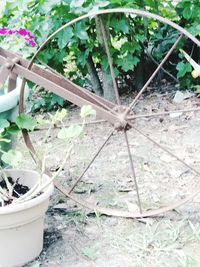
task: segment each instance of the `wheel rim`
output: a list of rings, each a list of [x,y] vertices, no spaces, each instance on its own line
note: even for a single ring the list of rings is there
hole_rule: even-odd
[[[139,208],[139,212],[132,212],[115,209],[108,209],[104,208],[85,202],[81,199],[80,200],[72,194],[73,190],[83,177],[87,171],[96,159],[101,151],[102,151],[112,136],[115,130],[111,130],[111,131],[106,139],[102,144],[93,157],[88,165],[84,170],[72,187],[68,190],[64,189],[59,183],[55,182],[57,188],[61,190],[64,194],[77,202],[82,205],[88,207],[105,214],[126,217],[130,217],[135,218],[142,217],[155,216],[178,207],[184,204],[198,194],[200,190],[196,191],[191,195],[183,199],[172,204],[162,208],[144,211],[142,207],[137,179],[128,137],[127,134],[127,127],[123,129],[124,138],[127,149],[127,153],[129,156],[130,166],[137,196],[137,201]],[[28,67],[30,70],[34,61],[38,55],[49,41],[58,33],[67,27],[76,23],[84,19],[95,16],[112,13],[129,13],[146,17],[154,19],[169,25],[181,33],[175,43],[168,52],[162,61],[153,73],[149,80],[146,83],[133,100],[131,104],[126,108],[122,114],[125,116],[129,116],[132,111],[140,98],[161,68],[178,44],[181,39],[185,36],[192,40],[196,44],[200,47],[200,42],[193,36],[188,32],[179,26],[169,20],[148,12],[132,9],[121,8],[117,9],[113,9],[103,10],[96,12],[84,15],[67,23],[61,27],[55,32],[47,38],[47,39],[40,47],[36,52],[32,58]],[[192,171],[199,175],[200,173],[192,167],[187,164],[186,163],[150,137],[135,127],[133,123],[125,117],[128,122],[128,125],[141,135],[142,135],[155,145],[159,147],[168,154],[175,158],[184,165],[188,167]],[[115,91],[115,95],[119,106],[121,105],[116,81],[115,79],[111,56],[110,55],[108,44],[107,45],[105,34],[104,37],[104,41],[106,45],[106,52],[108,59],[110,70]],[[33,151],[35,151],[28,133],[25,130],[23,133],[25,141],[28,147]],[[20,112],[24,111],[23,101],[24,89],[26,80],[24,78],[21,89],[20,102]],[[136,116],[132,115],[133,119],[140,117],[141,115]],[[143,116],[152,117],[151,113]],[[110,107],[106,107],[112,112],[113,112]],[[101,23],[102,31],[104,32],[103,26]],[[199,111],[198,109],[195,110]],[[184,111],[187,112],[188,110]]]

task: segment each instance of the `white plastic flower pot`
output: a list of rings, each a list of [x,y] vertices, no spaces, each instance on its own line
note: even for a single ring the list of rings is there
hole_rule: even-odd
[[[5,92],[4,87],[2,88],[0,88],[0,118],[6,119],[11,121],[15,121],[15,119],[18,113],[18,107],[20,91],[21,83],[21,79],[18,78],[17,81],[17,85],[15,89],[7,93]],[[26,87],[26,89],[25,98],[29,97],[28,96],[28,91]]]
[[[11,122],[15,122],[18,112],[19,106],[18,108],[19,99],[21,84],[22,81],[19,77],[17,80],[17,85],[15,89],[7,93],[5,92],[4,87],[2,88],[0,88],[0,119],[5,119]],[[4,142],[0,143],[1,147],[4,151],[8,151],[10,149],[15,146],[16,141],[16,137],[11,135],[9,135],[5,137],[12,140],[11,141],[10,143],[6,143]],[[25,99],[27,99],[29,92],[28,88],[26,88],[25,95]]]
[[[23,203],[16,204],[0,207],[0,267],[15,267],[22,266],[32,260],[36,258],[41,253],[43,246],[44,217],[49,205],[49,198],[53,191],[53,184],[51,183],[44,191],[42,194],[34,198]],[[30,189],[34,186],[39,177],[38,173],[34,171],[20,170],[6,170],[7,175],[13,178],[13,180],[20,178],[19,182],[24,185],[27,185]],[[48,181],[50,178],[46,175],[44,175],[44,182]]]

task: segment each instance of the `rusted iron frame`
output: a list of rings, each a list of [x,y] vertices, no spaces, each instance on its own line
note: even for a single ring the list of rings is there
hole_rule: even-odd
[[[81,96],[72,92],[72,91],[66,89],[53,82],[49,79],[37,74],[31,70],[27,70],[29,69],[23,67],[23,66],[16,63],[11,71],[15,74],[23,76],[24,78],[33,82],[60,96],[66,99],[80,107],[84,105],[90,105],[92,104],[97,113],[97,115],[102,116],[114,125],[115,124],[119,121],[118,117],[116,116],[112,113],[95,104],[90,102],[89,100],[85,99]],[[0,64],[4,64],[6,60],[1,55],[0,58]],[[8,57],[6,61],[9,61]],[[54,74],[49,74],[52,75]]]
[[[0,54],[6,55],[7,57],[0,56],[0,64],[3,65],[9,64],[9,66],[13,64],[12,70],[13,71],[9,70],[9,73],[13,73],[15,75],[21,75],[28,79],[45,88],[49,87],[48,90],[57,94],[80,106],[87,104],[92,104],[97,111],[97,115],[102,116],[100,112],[107,113],[107,120],[112,123],[116,122],[118,120],[109,119],[109,118],[114,118],[114,115],[111,115],[116,112],[112,109],[116,106],[112,103],[98,96],[93,95],[80,87],[76,86],[68,80],[64,79],[57,75],[47,71],[34,64],[31,70],[27,70],[28,61],[18,57],[21,63],[12,63],[12,59],[17,56],[13,53],[8,52],[0,48]],[[73,100],[79,97],[79,101]],[[54,87],[51,83],[51,86],[49,82],[54,83]],[[72,95],[69,97],[68,99],[68,95]],[[107,112],[110,110],[112,112]]]
[[[46,66],[44,67],[52,73],[53,73],[57,76],[61,78],[61,79],[65,81],[77,90],[77,89],[81,91],[81,96],[82,94],[85,98],[88,96],[90,96],[91,100],[91,103],[95,103],[102,107],[103,108],[112,112],[112,113],[116,113],[114,111],[116,105],[108,100],[91,92],[86,89],[84,89],[81,87],[72,82],[67,78],[62,75],[41,61],[41,60],[39,61],[41,65]],[[68,88],[67,84],[65,87],[66,88]]]
[[[196,112],[200,111],[200,108],[193,108],[191,109],[175,110],[163,112],[152,113],[146,114],[142,114],[140,115],[136,114],[131,116],[127,116],[127,121],[132,120],[140,119],[144,118],[153,117],[153,118],[155,117],[166,116],[171,114],[192,112]],[[103,123],[107,122],[106,120],[102,119],[98,120],[90,121],[84,123],[86,125],[89,125]],[[68,127],[72,124],[67,124],[63,125],[58,125],[53,128],[54,129],[56,129],[64,127]],[[36,128],[35,130],[41,131],[49,129],[47,128]],[[78,123],[81,125],[84,124],[82,123]]]
[[[83,207],[84,207],[93,211],[110,216],[120,217],[127,218],[142,218],[159,216],[159,215],[175,209],[185,204],[189,201],[191,200],[200,193],[200,189],[199,189],[195,192],[187,197],[168,206],[153,210],[146,211],[141,214],[140,212],[134,212],[126,211],[118,209],[113,209],[102,207],[98,205],[92,204],[88,202],[81,198],[79,198],[72,194],[68,194],[68,190],[57,181],[55,180],[54,184],[55,184],[56,188],[61,192],[67,197],[74,201]]]
[[[134,100],[126,110],[125,110],[124,114],[125,118],[131,110],[135,105],[140,97],[154,78],[156,75],[160,70],[171,54],[176,47],[179,42],[182,39],[183,35],[182,33],[175,43],[168,52],[157,68],[137,95]],[[113,63],[108,44],[108,41],[106,36],[105,29],[100,15],[99,18],[101,30],[103,37],[104,44],[106,51],[107,56],[111,74],[114,89],[116,100],[118,105],[122,104],[121,103],[119,96],[119,91],[118,89],[116,80],[113,67]],[[136,176],[135,169],[134,165],[128,138],[126,129],[125,131],[124,129],[124,135],[127,149],[128,153],[129,159],[132,175],[134,181],[137,198],[140,214],[144,213],[142,212],[142,206],[140,198],[139,189]],[[80,181],[83,176],[85,172],[79,177],[78,181]],[[89,168],[91,164],[89,164],[85,170],[89,169]],[[74,188],[77,183],[72,187]],[[71,193],[72,190],[68,192]],[[94,161],[93,159],[92,162]]]
[[[133,108],[136,104],[138,100],[147,88],[148,86],[162,67],[174,50],[180,41],[183,37],[183,34],[181,34],[173,45],[162,60],[161,62],[151,76],[139,92],[136,96],[132,102],[126,110],[124,114],[127,115]]]
[[[134,178],[135,187],[137,198],[140,214],[142,214],[143,213],[142,208],[142,206],[140,198],[139,189],[136,176],[135,169],[133,162],[131,151],[128,138],[127,133],[126,129],[125,131],[124,129],[124,135],[127,148],[129,158],[132,174],[133,180]]]
[[[162,112],[151,113],[147,114],[138,114],[140,115],[136,114],[131,116],[127,116],[127,120],[133,120],[142,118],[153,117],[166,116],[166,115],[182,113],[192,112],[196,112],[200,111],[200,108],[192,108],[190,109],[174,110]]]
[[[132,120],[134,120],[144,118],[153,117],[166,116],[171,114],[192,112],[196,112],[200,111],[200,108],[193,108],[191,109],[175,110],[163,112],[152,113],[146,114],[142,114],[140,115],[136,114],[131,116],[127,116],[127,121]],[[106,120],[102,119],[98,120],[90,121],[84,123],[86,125],[89,125],[103,123],[107,122]],[[64,127],[68,127],[72,124],[67,124],[63,125],[58,125],[53,128],[54,129],[56,129]],[[41,131],[49,129],[47,128],[36,128],[35,130]],[[84,124],[82,123],[78,123],[81,125]]]
[[[192,194],[185,198],[170,205],[158,209],[141,212],[133,212],[125,211],[117,209],[111,209],[98,206],[87,202],[69,193],[70,189],[69,191],[56,181],[55,180],[55,184],[58,190],[59,190],[66,196],[73,200],[79,204],[84,207],[106,215],[119,217],[132,218],[139,218],[152,217],[160,215],[161,213],[165,213],[169,211],[177,208],[183,205],[194,198],[196,195],[200,193],[200,189],[199,189]],[[195,169],[189,165],[173,153],[158,143],[146,134],[145,134],[134,126],[133,124],[129,125],[137,132],[142,135],[161,149],[165,151],[165,152],[169,154],[188,168],[195,173],[200,176],[200,172],[199,172]]]
[[[50,39],[63,29],[68,26],[85,18],[96,15],[102,14],[106,14],[114,12],[122,12],[133,13],[139,15],[150,17],[158,20],[169,25],[178,30],[184,34],[192,40],[198,45],[200,46],[200,43],[196,38],[176,24],[166,19],[154,14],[149,13],[145,11],[130,9],[110,9],[88,14],[78,18],[66,24],[59,29],[48,38],[42,45],[35,54],[30,63],[28,67],[28,68],[32,68],[31,67],[35,58],[38,54],[43,48]],[[153,211],[145,212],[145,214],[137,213],[134,214],[129,212],[118,211],[114,210],[110,210],[103,208],[99,208],[94,205],[90,208],[95,209],[101,211],[106,214],[111,215],[127,217],[141,217],[154,216],[172,209],[173,207],[177,207],[177,205],[181,205],[185,203],[190,199],[196,195],[196,194],[200,191],[196,192],[191,196],[190,196],[177,204],[173,205]],[[59,184],[58,185],[56,181],[57,187],[60,190],[72,199],[73,199],[80,204],[84,205],[83,201],[76,200],[78,199],[68,194],[64,188]],[[21,89],[21,98],[20,96],[21,102],[21,111],[23,111],[23,101],[24,93],[25,81],[24,79]],[[86,203],[86,207],[90,207],[89,203]]]
[[[70,90],[76,94],[86,99],[92,103],[97,104],[102,107],[108,110],[112,110],[115,106],[113,103],[88,91],[76,85],[66,78],[59,75],[43,69],[38,66],[39,65],[33,64],[31,71],[32,71],[37,74],[44,77],[49,80],[61,86],[67,90]],[[1,60],[0,64],[5,64],[3,65],[7,64],[10,59],[12,60],[17,57],[20,61],[19,64],[25,68],[27,68],[29,64],[29,61],[24,59],[18,55],[9,51],[7,51],[2,48],[0,48],[0,56],[4,57],[5,61],[3,62],[3,58],[1,58]]]
[[[76,122],[80,125],[86,125],[84,126],[98,124],[102,123],[107,122],[107,121],[100,119],[102,120],[95,120],[83,122]],[[72,126],[71,125],[71,123],[66,123],[68,124],[65,124],[61,125],[63,124],[55,125],[52,129],[52,130],[64,128]],[[33,130],[36,131],[44,131],[50,129],[47,127],[37,127]]]
[[[134,181],[136,189],[137,196],[139,209],[140,211],[140,216],[144,217],[142,215],[147,213],[145,211],[143,214],[142,207],[139,192],[139,191],[135,170],[131,153],[127,135],[127,134],[126,130],[124,133],[130,161],[131,166],[132,174]],[[195,170],[195,169],[191,167],[186,163],[174,154],[173,153],[169,151],[154,140],[141,132],[141,131],[136,128],[135,127],[132,123],[130,126],[136,131],[138,132],[147,138],[148,138],[148,140],[152,142],[161,149],[175,158],[179,161],[184,165],[190,169],[197,174],[200,175],[200,173]],[[70,189],[68,190],[68,194],[71,194],[73,190],[78,183],[83,177],[86,172],[90,167],[99,154],[110,138],[114,131],[112,131],[110,135],[108,137],[104,142],[103,144],[96,153],[92,159],[83,172],[76,181]],[[157,115],[166,115],[169,113],[161,113],[159,114],[154,114]],[[198,110],[196,109],[190,109],[192,110],[187,110],[188,111],[196,111]],[[182,112],[187,112],[184,110],[182,110]],[[199,112],[200,110],[200,109],[198,109]]]

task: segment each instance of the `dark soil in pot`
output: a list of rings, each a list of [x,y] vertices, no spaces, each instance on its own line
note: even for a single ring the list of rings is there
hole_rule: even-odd
[[[28,186],[23,185],[19,183],[19,180],[20,178],[17,179],[16,182],[13,182],[15,181],[10,177],[8,177],[8,179],[11,185],[13,185],[14,185],[13,191],[12,197],[13,196],[14,198],[18,198],[23,195],[27,193],[30,189]],[[8,190],[8,189],[4,180],[3,179],[0,183],[0,187],[4,189]],[[12,199],[8,200],[10,201],[5,201],[4,204],[7,205],[8,205],[12,203]],[[0,208],[2,204],[0,202]],[[16,184],[15,185],[13,184],[15,183]]]

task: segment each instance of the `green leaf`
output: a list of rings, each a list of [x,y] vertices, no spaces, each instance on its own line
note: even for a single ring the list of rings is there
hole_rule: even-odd
[[[84,67],[86,64],[88,60],[89,52],[90,54],[90,49],[87,49],[83,52],[79,51],[81,52],[77,53],[77,62],[80,66]]]
[[[124,33],[129,33],[129,26],[127,24],[125,19],[120,19],[122,20],[119,20],[115,26],[115,29],[118,30],[122,31]]]
[[[10,124],[8,120],[4,119],[0,119],[0,129],[3,129],[9,127]]]
[[[62,108],[60,112],[59,110],[57,117],[57,120],[62,121],[63,121],[64,118],[68,115],[68,111],[67,110],[63,108],[63,110]]]
[[[83,119],[87,118],[87,117],[92,115],[95,116],[96,116],[96,110],[93,109],[91,105],[85,105],[81,108],[81,112],[80,115]]]
[[[143,42],[145,39],[146,38],[144,34],[136,34],[135,37],[136,40],[140,42]]]
[[[135,56],[128,54],[127,56],[122,58],[118,58],[116,62],[117,62],[118,66],[121,66],[124,71],[132,70],[137,64],[139,62],[139,58]]]
[[[101,57],[101,64],[104,70],[107,70],[109,68],[109,64],[107,56],[105,56],[105,55]]]
[[[42,125],[50,124],[50,120],[45,119],[45,116],[44,115],[40,115],[36,117],[37,124]]]
[[[16,123],[19,128],[22,129],[30,130],[30,131],[34,130],[35,126],[36,128],[37,122],[36,120],[35,120],[30,116],[26,114],[23,113],[19,115],[16,119]]]
[[[193,11],[193,8],[189,5],[190,6],[186,6],[183,11],[183,17],[186,19],[190,19],[192,15]]]
[[[58,45],[59,49],[63,49],[69,42],[73,36],[73,32],[71,27],[68,27],[66,28],[59,33],[58,32],[57,38],[58,36]]]
[[[114,68],[114,72],[116,78],[120,73],[120,71],[115,67]]]
[[[139,46],[138,42],[134,41],[133,42],[129,43],[131,42],[127,42],[122,45],[121,50],[120,50],[122,54],[123,54],[123,53],[128,51],[130,53],[134,53],[136,51],[140,51],[141,49],[140,44]]]
[[[62,109],[60,112],[59,110],[53,115],[49,114],[51,119],[52,123],[55,124],[58,122],[62,122],[65,117],[66,117],[68,113],[66,109]]]
[[[79,125],[71,125],[70,127],[61,129],[58,133],[58,138],[63,139],[68,139],[78,137],[82,134],[83,130],[83,129],[84,128]]]
[[[188,62],[186,63],[185,63],[182,61],[178,63],[176,67],[176,68],[178,71],[177,77],[179,78],[184,77],[187,72],[191,72],[192,71],[192,67],[191,66]]]
[[[119,38],[113,38],[112,41],[112,45],[115,49],[120,50],[123,45],[127,42],[127,38],[125,37],[121,38],[117,39]]]
[[[20,163],[22,159],[22,155],[21,152],[13,150],[9,150],[8,152],[3,153],[2,158],[1,156],[1,160],[5,163],[14,167],[17,167],[19,163]]]
[[[58,95],[54,94],[52,94],[52,96],[51,103],[50,103],[52,106],[57,104],[61,106],[61,108],[64,104],[64,99]]]
[[[75,33],[78,37],[78,38],[82,40],[86,40],[90,38],[89,37],[85,29],[85,24],[84,26],[82,22],[80,22],[76,24],[75,29]]]
[[[20,131],[19,127],[15,124],[11,124],[6,130],[7,133],[12,134],[18,134]]]

